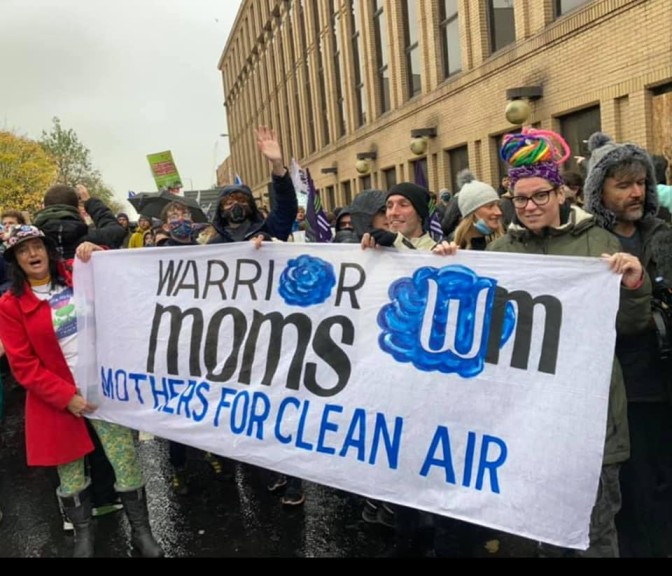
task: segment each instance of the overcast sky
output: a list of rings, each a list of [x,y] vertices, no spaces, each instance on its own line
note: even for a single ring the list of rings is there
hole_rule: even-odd
[[[221,75],[217,66],[240,5],[240,0],[0,0],[0,130],[7,130],[35,139],[52,126],[51,118],[58,115],[64,128],[74,129],[82,143],[90,150],[93,163],[120,200],[126,198],[128,189],[138,192],[156,190],[146,158],[147,154],[171,150],[185,188],[206,189],[215,182],[214,168],[229,154],[228,139],[218,136],[227,131]]]

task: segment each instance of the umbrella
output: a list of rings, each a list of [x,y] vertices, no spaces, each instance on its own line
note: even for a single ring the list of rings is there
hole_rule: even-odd
[[[171,202],[178,201],[188,207],[191,213],[192,219],[195,223],[207,223],[208,219],[202,208],[196,200],[186,197],[176,195],[166,191],[161,192],[141,192],[127,200],[135,209],[140,214],[152,218],[160,219],[163,208]]]

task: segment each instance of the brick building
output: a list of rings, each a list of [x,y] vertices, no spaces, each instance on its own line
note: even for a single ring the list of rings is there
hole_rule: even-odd
[[[231,169],[250,185],[259,199],[265,202],[269,170],[256,148],[253,128],[264,123],[278,130],[288,163],[292,156],[309,169],[328,209],[347,204],[357,192],[367,188],[389,188],[394,182],[413,180],[419,161],[431,189],[453,188],[457,172],[468,165],[479,178],[497,185],[503,169],[496,154],[502,135],[517,128],[505,119],[505,110],[512,98],[528,102],[531,114],[526,124],[563,133],[577,156],[586,152],[582,141],[599,128],[621,141],[628,140],[672,157],[672,2],[668,0],[244,0],[220,60],[230,136]]]

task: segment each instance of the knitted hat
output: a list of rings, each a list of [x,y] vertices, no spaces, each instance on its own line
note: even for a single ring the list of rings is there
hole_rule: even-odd
[[[563,186],[564,182],[560,174],[560,166],[571,156],[571,150],[562,136],[552,131],[525,128],[519,133],[508,134],[504,137],[499,157],[509,166],[508,173],[510,184],[512,190],[519,179],[538,177],[546,180],[557,187]]]
[[[416,184],[408,182],[393,185],[388,192],[386,199],[388,199],[392,196],[399,195],[404,197],[410,201],[419,217],[420,217],[423,223],[429,218],[429,204],[430,198],[428,190]]]
[[[591,153],[588,163],[588,172],[583,189],[584,199],[584,208],[595,216],[598,223],[601,227],[611,230],[616,223],[616,217],[613,212],[605,208],[602,197],[604,182],[610,169],[620,164],[624,164],[635,161],[640,163],[646,172],[646,194],[644,204],[644,216],[654,216],[658,210],[658,199],[657,194],[655,172],[650,155],[643,149],[632,143],[619,144],[613,141],[611,137],[601,132],[596,132],[588,139],[588,148]]]
[[[461,175],[464,183],[457,198],[458,200],[458,207],[463,218],[467,217],[484,205],[499,201],[499,196],[492,186],[476,180],[473,174],[470,170],[467,175],[464,170]]]
[[[25,241],[38,238],[42,240],[47,247],[54,246],[53,241],[45,235],[43,231],[34,226],[28,225],[14,225],[11,229],[4,243],[4,247],[5,249],[3,255],[5,260],[10,262],[14,261],[14,251],[16,247]]]

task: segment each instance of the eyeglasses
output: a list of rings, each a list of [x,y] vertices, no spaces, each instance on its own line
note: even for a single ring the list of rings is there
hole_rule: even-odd
[[[515,208],[523,209],[525,208],[530,200],[538,207],[548,204],[550,198],[550,194],[557,189],[553,188],[548,190],[541,190],[535,193],[531,196],[513,196],[511,200]]]

